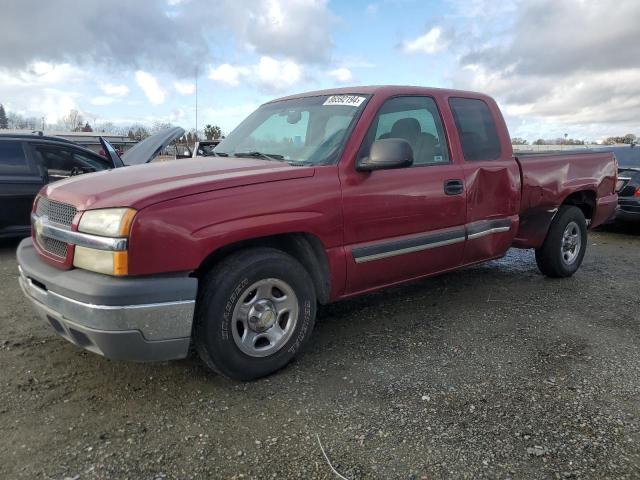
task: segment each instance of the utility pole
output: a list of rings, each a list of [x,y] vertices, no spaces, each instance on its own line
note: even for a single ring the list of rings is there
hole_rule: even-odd
[[[43,116],[41,117],[42,123],[42,130],[44,133],[45,127],[45,117]]]
[[[198,139],[198,86],[198,66],[196,66],[195,71],[195,132],[196,142]]]

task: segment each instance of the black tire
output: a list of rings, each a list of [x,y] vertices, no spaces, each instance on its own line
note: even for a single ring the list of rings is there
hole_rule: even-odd
[[[271,248],[254,248],[236,252],[225,259],[215,267],[201,280],[196,306],[193,335],[196,351],[207,366],[213,370],[229,378],[246,381],[266,376],[284,367],[301,352],[310,337],[315,322],[316,306],[316,296],[314,286],[310,276],[304,267],[293,257],[279,250]],[[233,328],[240,328],[233,318],[235,309],[240,301],[247,301],[242,296],[256,282],[268,281],[270,279],[276,279],[283,282],[292,289],[297,300],[298,310],[297,319],[286,342],[273,354],[259,357],[251,356],[242,351],[234,338]]]
[[[569,277],[575,273],[581,265],[586,251],[587,241],[587,230],[586,221],[583,212],[577,207],[563,204],[560,208],[551,224],[543,245],[535,251],[536,262],[540,272],[549,277],[556,278],[562,278]],[[563,239],[566,229],[572,224],[577,226],[576,239],[579,235],[580,244],[577,251],[563,251]],[[566,261],[565,255],[573,257],[571,262]]]

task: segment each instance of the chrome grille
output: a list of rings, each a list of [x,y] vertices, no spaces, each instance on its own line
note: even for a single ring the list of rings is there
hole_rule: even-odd
[[[68,245],[61,241],[51,238],[44,236],[39,236],[38,241],[42,248],[49,253],[62,258],[66,258]]]
[[[77,212],[76,208],[70,205],[54,201],[44,197],[40,197],[37,202],[36,209],[36,217],[47,217],[49,221],[70,229],[73,220]],[[39,234],[36,230],[35,237],[37,242],[43,250],[53,255],[65,259],[68,251],[68,246],[65,242]]]
[[[67,226],[71,226],[73,219],[77,212],[76,208],[70,205],[50,200],[45,197],[39,197],[36,209],[36,214],[38,217],[45,216],[52,222]]]

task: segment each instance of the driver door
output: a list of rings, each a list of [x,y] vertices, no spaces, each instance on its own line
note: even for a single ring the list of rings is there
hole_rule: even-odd
[[[373,141],[388,138],[399,138],[407,141],[412,148],[414,159],[412,167],[366,172],[360,172],[353,168],[341,172],[344,219],[344,236],[347,253],[347,293],[352,294],[454,268],[462,263],[465,239],[466,198],[462,169],[451,157],[438,108],[431,97],[392,97],[382,105],[370,127],[357,157],[367,156]]]

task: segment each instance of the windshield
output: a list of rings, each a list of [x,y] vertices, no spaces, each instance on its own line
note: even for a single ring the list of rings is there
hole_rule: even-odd
[[[214,149],[215,154],[225,156],[251,156],[271,160],[314,165],[332,164],[336,162],[348,132],[354,121],[364,107],[367,95],[329,95],[299,98],[266,104],[262,106],[249,116]]]

